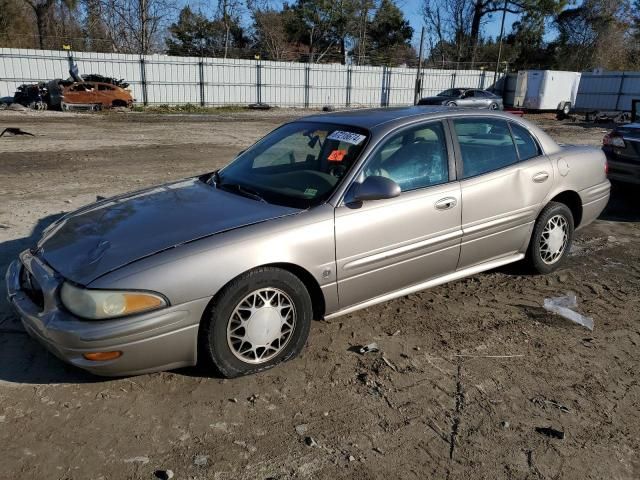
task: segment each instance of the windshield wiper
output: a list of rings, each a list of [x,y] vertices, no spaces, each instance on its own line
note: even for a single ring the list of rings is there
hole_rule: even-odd
[[[219,183],[219,176],[217,181],[213,178],[215,185],[219,188],[229,191],[235,191],[246,197],[251,198],[255,200],[267,203],[265,199],[256,191],[252,189],[239,184],[229,183]]]

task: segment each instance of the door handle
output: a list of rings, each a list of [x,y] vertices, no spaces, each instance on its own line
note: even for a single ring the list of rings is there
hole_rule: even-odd
[[[451,197],[447,197],[440,200],[435,203],[435,208],[439,210],[445,210],[450,209],[456,206],[457,205],[457,201],[455,198]]]
[[[537,183],[541,183],[546,181],[549,177],[549,173],[544,171],[543,172],[539,172],[535,174],[532,178],[533,182]]]

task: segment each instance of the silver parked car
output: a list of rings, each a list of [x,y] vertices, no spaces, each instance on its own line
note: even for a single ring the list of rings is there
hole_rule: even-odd
[[[296,356],[306,343],[312,318],[331,318],[430,287],[525,259],[537,272],[548,273],[559,267],[569,251],[575,230],[595,220],[608,202],[610,186],[605,174],[605,158],[601,150],[588,147],[561,147],[538,128],[519,118],[499,112],[413,107],[320,114],[285,124],[255,144],[222,170],[101,201],[68,214],[51,225],[34,248],[23,252],[7,271],[8,296],[28,332],[62,360],[100,375],[127,375],[193,365],[201,358],[229,377],[258,372]]]
[[[431,105],[429,106],[442,105],[452,107],[474,108],[496,110],[503,110],[503,98],[491,92],[485,90],[468,88],[452,88],[442,92],[435,96],[431,97],[426,97],[419,100],[418,105]]]

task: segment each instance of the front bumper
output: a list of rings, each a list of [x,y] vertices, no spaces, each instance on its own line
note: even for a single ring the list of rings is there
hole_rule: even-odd
[[[205,298],[145,314],[119,319],[99,321],[82,320],[67,312],[59,302],[58,291],[63,279],[43,261],[27,250],[20,254],[20,260],[13,261],[5,275],[9,302],[21,320],[27,332],[61,360],[98,375],[110,376],[133,375],[194,365],[197,361],[197,339],[200,320],[209,300]],[[36,303],[21,286],[20,275],[23,268],[29,272],[42,291],[42,304]],[[99,351],[121,351],[122,355],[115,360],[103,361],[91,361],[84,358],[83,353]]]

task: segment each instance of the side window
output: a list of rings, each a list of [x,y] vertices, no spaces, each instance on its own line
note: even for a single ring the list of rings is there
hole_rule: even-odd
[[[502,120],[477,118],[475,119],[458,119],[454,120],[455,131],[460,145],[463,167],[463,173],[462,178],[468,178],[497,170],[517,162],[518,158],[515,145],[506,121]]]
[[[114,88],[108,85],[101,84],[97,86],[100,91],[109,91],[114,90]]]
[[[520,160],[525,160],[539,156],[541,152],[537,143],[526,129],[521,126],[514,123],[510,123],[511,128],[514,140],[516,145]]]
[[[374,155],[365,168],[365,177],[377,175],[389,178],[399,184],[403,192],[448,182],[449,177],[448,166],[448,157],[444,129],[441,122],[435,122],[402,131],[390,137]]]

